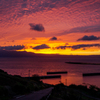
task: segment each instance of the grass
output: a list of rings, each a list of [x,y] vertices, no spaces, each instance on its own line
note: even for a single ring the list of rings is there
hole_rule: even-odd
[[[65,85],[61,83],[62,84],[58,84],[54,86],[54,89],[53,89],[51,94],[47,100],[95,100],[95,98],[100,98],[100,89],[95,86],[90,85],[90,86],[88,89],[87,86],[79,85],[75,85],[73,84],[69,86],[65,86]],[[46,100],[45,97],[42,99],[40,100]]]
[[[18,75],[10,75],[6,72],[4,72],[4,71],[0,69],[0,100],[9,100],[9,98],[11,98],[16,95],[21,95],[29,93],[33,91],[35,91],[46,88],[48,86],[43,83],[43,82],[36,78],[37,77],[39,76],[34,75],[32,80],[27,78],[22,77]]]

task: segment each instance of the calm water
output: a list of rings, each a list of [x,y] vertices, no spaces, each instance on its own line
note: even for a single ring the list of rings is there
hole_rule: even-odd
[[[30,71],[30,76],[34,75],[35,74],[42,75],[46,75],[46,72],[51,71],[68,71],[68,74],[63,74],[62,73],[61,78],[53,79],[44,79],[43,82],[47,83],[56,84],[60,82],[62,82],[67,85],[74,84],[81,84],[83,83],[95,85],[99,87],[100,87],[100,76],[92,76],[84,77],[83,78],[82,73],[89,73],[100,72],[100,65],[87,65],[67,64],[64,62],[68,61],[72,61],[85,62],[89,62],[100,63],[100,56],[95,56],[91,57],[87,56],[88,57],[80,56],[56,56],[58,57],[54,56],[55,57],[51,56],[47,56],[49,57],[39,57],[31,58],[33,57],[17,58],[0,58],[0,69],[4,69],[3,70],[8,72],[10,74],[14,75],[29,76],[29,69]]]

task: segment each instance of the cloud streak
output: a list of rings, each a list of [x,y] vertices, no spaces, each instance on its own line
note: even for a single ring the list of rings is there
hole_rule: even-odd
[[[90,33],[95,32],[100,32],[100,25],[93,25],[89,26],[85,26],[72,28],[69,30],[67,30],[63,32],[59,33],[59,35],[63,35],[73,33],[88,33],[92,32]]]
[[[92,25],[94,26],[90,26],[78,27],[74,28],[69,31],[69,33],[76,33],[81,32],[85,33],[92,32],[100,32],[100,25]]]

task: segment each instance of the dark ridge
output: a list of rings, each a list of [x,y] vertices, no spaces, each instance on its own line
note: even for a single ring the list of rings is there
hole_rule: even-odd
[[[10,51],[4,50],[0,50],[0,57],[32,57],[45,56],[45,57],[50,56],[50,57],[55,56],[60,56],[57,54],[36,54],[32,52],[20,51]]]
[[[31,57],[36,54],[33,53],[24,51],[12,51],[0,50],[0,57]]]

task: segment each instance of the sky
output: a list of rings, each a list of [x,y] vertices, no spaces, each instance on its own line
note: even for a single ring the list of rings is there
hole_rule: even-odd
[[[0,50],[7,50],[12,51],[10,50],[17,51],[24,51],[36,53],[49,54],[71,55],[100,55],[100,0],[0,0]]]

